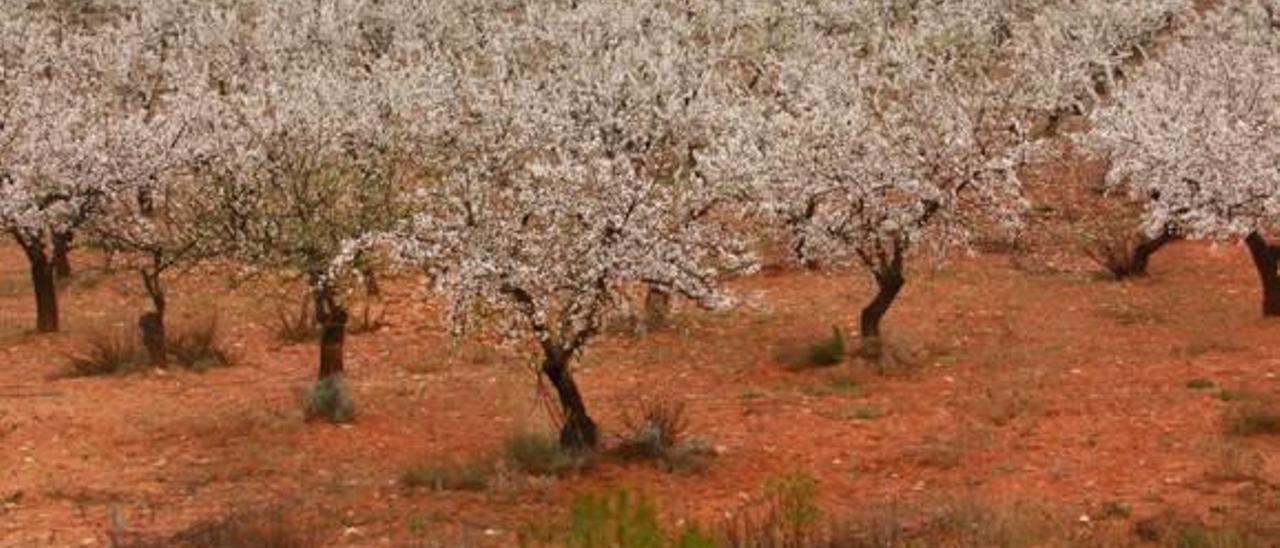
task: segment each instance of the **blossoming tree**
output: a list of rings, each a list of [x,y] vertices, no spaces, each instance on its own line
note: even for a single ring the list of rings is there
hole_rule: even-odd
[[[405,152],[425,136],[416,132],[432,122],[431,107],[440,95],[433,92],[435,65],[421,30],[429,7],[401,3],[389,6],[344,0],[320,3],[303,1],[259,3],[251,10],[210,10],[208,28],[214,29],[201,45],[216,98],[215,133],[217,144],[196,171],[213,206],[214,232],[234,257],[250,268],[299,275],[308,287],[320,333],[319,380],[331,390],[340,383],[344,368],[343,349],[347,319],[345,296],[363,253],[350,253],[345,243],[364,234],[389,229],[403,210],[402,197],[412,171]]]
[[[878,354],[881,320],[904,286],[907,258],[925,252],[939,258],[950,248],[964,246],[974,228],[990,226],[1018,227],[1022,198],[1016,169],[1028,158],[1041,121],[1053,112],[1089,100],[1094,79],[1111,74],[1117,41],[1144,35],[1137,31],[1162,20],[1146,12],[1165,13],[1176,3],[1127,2],[1126,25],[1104,25],[1105,17],[1082,18],[1076,2],[985,2],[960,0],[907,6],[865,4],[813,3],[808,9],[781,13],[739,35],[740,63],[746,67],[726,127],[733,128],[714,153],[716,171],[757,182],[762,212],[787,229],[794,254],[801,260],[829,264],[858,263],[872,274],[878,292],[861,313],[860,328],[867,354]],[[1066,47],[1066,36],[1088,39],[1089,47]]]
[[[1124,186],[1147,203],[1146,224],[1153,233],[1173,224],[1187,237],[1226,240],[1243,238],[1261,277],[1264,315],[1280,315],[1280,280],[1277,276],[1280,247],[1266,240],[1280,225],[1280,4],[1273,0],[1246,0],[1222,3],[1188,21],[1161,50],[1133,71],[1131,78],[1115,91],[1113,99],[1091,116],[1095,129],[1080,140],[1111,158],[1110,184]]]
[[[495,10],[462,1],[453,6],[451,27],[470,35],[450,43],[458,98],[450,127],[453,141],[442,150],[440,180],[424,189],[422,210],[393,243],[401,256],[435,268],[439,284],[450,298],[452,323],[461,330],[497,315],[512,336],[526,335],[541,352],[541,372],[556,390],[564,414],[560,442],[568,448],[594,447],[600,437],[572,373],[575,360],[601,331],[606,314],[623,304],[625,287],[636,282],[661,286],[713,307],[727,300],[717,284],[721,272],[750,262],[747,252],[724,223],[734,188],[707,180],[699,169],[699,151],[708,136],[703,92],[716,51],[703,8],[658,0],[636,2],[558,3],[506,6]]]

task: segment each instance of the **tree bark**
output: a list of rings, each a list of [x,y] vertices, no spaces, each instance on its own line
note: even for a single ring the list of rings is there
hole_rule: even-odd
[[[1152,238],[1143,237],[1135,247],[1130,260],[1128,276],[1142,277],[1147,275],[1147,270],[1151,256],[1161,249],[1179,238],[1174,232],[1166,229],[1159,236]]]
[[[59,312],[57,302],[57,290],[54,270],[42,242],[27,239],[15,234],[15,238],[22,248],[29,262],[33,288],[35,294],[37,315],[36,326],[37,331],[41,333],[53,333],[59,331]]]
[[[164,367],[167,363],[167,345],[165,325],[162,313],[153,311],[141,315],[138,321],[139,328],[143,344],[148,354],[150,365],[154,367]]]
[[[566,449],[577,451],[593,449],[598,445],[599,437],[597,424],[589,417],[584,402],[568,367],[567,358],[562,351],[549,351],[543,364],[543,371],[556,390],[564,413],[564,422],[560,435],[560,445]]]
[[[322,380],[337,375],[341,375],[344,370],[344,350],[346,329],[349,317],[347,311],[341,307],[331,302],[327,303],[318,302],[317,320],[321,328],[320,341],[320,358],[318,379]]]
[[[1280,274],[1277,270],[1278,263],[1280,263],[1280,246],[1269,244],[1261,234],[1254,232],[1248,235],[1245,240],[1259,274],[1263,292],[1263,298],[1262,307],[1264,316],[1280,316]]]
[[[71,278],[73,273],[69,257],[72,242],[74,234],[67,232],[65,233],[54,233],[52,239],[52,251],[53,255],[52,260],[54,270],[58,280],[67,280]]]
[[[905,279],[899,267],[892,267],[874,275],[879,290],[873,300],[862,310],[860,320],[860,334],[863,341],[863,353],[871,357],[878,357],[880,349],[881,321],[905,284]]]
[[[671,304],[671,291],[665,288],[657,285],[649,285],[645,301],[645,326],[647,330],[656,331],[666,327],[670,316]]]
[[[141,273],[145,289],[152,301],[153,311],[142,315],[138,322],[144,346],[149,356],[151,365],[155,367],[161,367],[167,364],[167,339],[165,323],[166,299],[159,271],[143,269]]]

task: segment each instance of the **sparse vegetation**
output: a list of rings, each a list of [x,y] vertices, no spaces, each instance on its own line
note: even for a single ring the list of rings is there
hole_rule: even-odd
[[[221,343],[220,338],[218,316],[210,316],[204,319],[179,324],[169,328],[166,334],[168,338],[166,346],[176,363],[195,370],[203,370],[231,365],[232,359]]]
[[[709,537],[704,535],[696,525],[687,525],[669,533],[659,522],[656,507],[648,497],[624,490],[607,494],[585,494],[575,497],[571,505],[568,524],[561,527],[529,526],[523,530],[520,540],[522,546],[563,546],[569,548],[713,548],[718,545]]]
[[[1195,378],[1187,381],[1186,386],[1188,389],[1195,390],[1207,390],[1212,388],[1216,385],[1213,381],[1203,378]]]
[[[315,322],[315,318],[310,299],[302,298],[300,302],[291,306],[298,310],[292,312],[289,305],[282,305],[276,308],[276,338],[286,344],[297,344],[315,341],[319,334],[319,329]]]
[[[494,463],[487,459],[457,463],[440,463],[432,462],[419,464],[401,473],[400,483],[411,488],[425,488],[440,491],[481,491],[487,488],[494,471]]]
[[[305,412],[308,420],[317,419],[324,419],[332,423],[338,424],[352,422],[355,418],[355,407],[353,402],[347,394],[344,381],[340,375],[333,375],[320,380],[309,391],[306,398]]]
[[[1233,435],[1242,436],[1249,436],[1273,434],[1280,434],[1280,405],[1268,398],[1256,397],[1236,403],[1228,410],[1226,418],[1228,431]]]
[[[515,470],[535,476],[559,476],[580,468],[586,464],[587,456],[574,453],[562,447],[556,439],[546,434],[526,432],[522,432],[513,435],[505,440],[502,453],[503,460]]]
[[[85,350],[71,358],[71,374],[78,376],[94,376],[124,374],[145,369],[149,362],[146,352],[142,347],[136,332],[128,329],[105,329],[91,332],[84,337]]]
[[[166,538],[155,539],[124,531],[113,530],[110,534],[113,547],[120,548],[312,548],[321,544],[314,527],[301,524],[280,510],[240,512],[198,522]]]
[[[833,326],[831,335],[812,344],[808,347],[806,355],[806,364],[813,367],[823,367],[836,365],[844,361],[847,350],[844,335],[838,326]]]

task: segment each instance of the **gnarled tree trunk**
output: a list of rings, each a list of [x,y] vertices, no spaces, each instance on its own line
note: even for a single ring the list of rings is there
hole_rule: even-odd
[[[15,238],[24,251],[29,262],[37,313],[36,328],[39,333],[52,333],[59,331],[59,313],[57,301],[57,289],[54,269],[42,241],[34,241],[14,233]]]
[[[547,350],[542,368],[543,372],[556,390],[564,415],[564,422],[560,435],[560,443],[562,447],[572,450],[584,450],[596,448],[599,441],[598,427],[588,414],[582,397],[568,367],[568,357],[564,352],[556,350]]]
[[[862,310],[860,320],[860,335],[863,341],[862,350],[865,357],[878,358],[881,350],[881,334],[880,323],[906,282],[900,266],[893,266],[875,274],[878,292],[871,302]]]
[[[1248,235],[1245,240],[1259,274],[1263,292],[1263,300],[1262,307],[1264,316],[1280,316],[1280,274],[1277,269],[1280,258],[1280,246],[1269,244],[1261,234],[1254,232]]]
[[[1129,264],[1128,276],[1139,277],[1146,276],[1151,256],[1161,249],[1179,238],[1173,231],[1167,229],[1155,238],[1142,237],[1138,244],[1134,247]]]

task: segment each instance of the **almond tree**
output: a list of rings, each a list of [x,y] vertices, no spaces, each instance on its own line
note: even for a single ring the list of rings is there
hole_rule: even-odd
[[[1077,2],[996,2],[959,0],[906,6],[821,4],[775,16],[739,34],[740,62],[744,69],[726,126],[735,129],[720,141],[714,156],[716,171],[758,181],[761,210],[789,232],[791,249],[801,261],[834,264],[857,263],[872,274],[878,292],[862,311],[859,328],[867,354],[878,354],[881,320],[905,285],[907,259],[922,252],[939,259],[954,246],[964,247],[973,229],[992,225],[1017,228],[1022,201],[1017,169],[1030,155],[1039,124],[1049,113],[1088,100],[1093,78],[1107,76],[1115,46],[1067,48],[1060,37],[1072,34],[1095,43],[1116,38],[1095,18],[1078,20]],[[1123,3],[1134,10],[1164,12],[1170,3]],[[1159,23],[1161,17],[1128,18],[1136,28]],[[1144,35],[1118,24],[1131,36]]]
[[[103,199],[120,180],[123,168],[115,154],[151,136],[118,126],[111,118],[117,114],[111,101],[114,91],[108,85],[110,76],[121,69],[122,51],[137,43],[137,26],[128,18],[115,13],[87,19],[76,16],[77,12],[8,1],[0,7],[0,125],[0,228],[13,236],[29,260],[36,303],[38,332],[55,332],[59,327],[55,268],[58,256],[73,235],[98,213]]]
[[[1266,239],[1280,224],[1280,4],[1275,0],[1243,0],[1220,3],[1180,28],[1166,46],[1136,69],[1108,103],[1091,116],[1096,129],[1080,140],[1109,157],[1112,165],[1107,181],[1116,186],[1124,185],[1134,196],[1147,202],[1146,225],[1153,236],[1168,226],[1177,226],[1186,237],[1223,240],[1243,238],[1258,270],[1263,290],[1263,315],[1280,315],[1280,278],[1276,277],[1280,248]]]
[[[353,278],[351,267],[361,266],[362,252],[347,253],[345,242],[371,232],[389,229],[400,214],[402,191],[410,181],[406,150],[424,137],[418,131],[432,123],[431,105],[442,95],[433,93],[435,64],[423,35],[428,8],[405,3],[382,5],[351,0],[297,1],[260,3],[208,13],[210,33],[204,40],[209,79],[217,96],[216,147],[197,172],[216,211],[213,217],[219,241],[249,268],[299,275],[308,286],[320,332],[319,378],[322,386],[338,386],[344,369],[343,348],[348,315],[344,298]],[[343,268],[333,267],[344,256]]]
[[[440,286],[450,298],[452,324],[460,331],[496,316],[512,337],[532,339],[541,353],[541,372],[556,390],[564,416],[559,442],[570,449],[595,447],[600,436],[573,376],[573,363],[601,331],[606,314],[623,305],[625,287],[639,282],[666,287],[710,307],[726,303],[717,283],[720,272],[750,261],[740,244],[723,223],[734,189],[705,180],[699,166],[699,150],[710,136],[703,92],[716,50],[707,7],[660,0],[634,2],[505,4],[493,9],[479,3],[457,2],[446,15],[459,35],[447,41],[458,97],[449,132],[453,139],[441,152],[439,181],[424,189],[421,210],[393,243],[399,255],[433,269]]]

